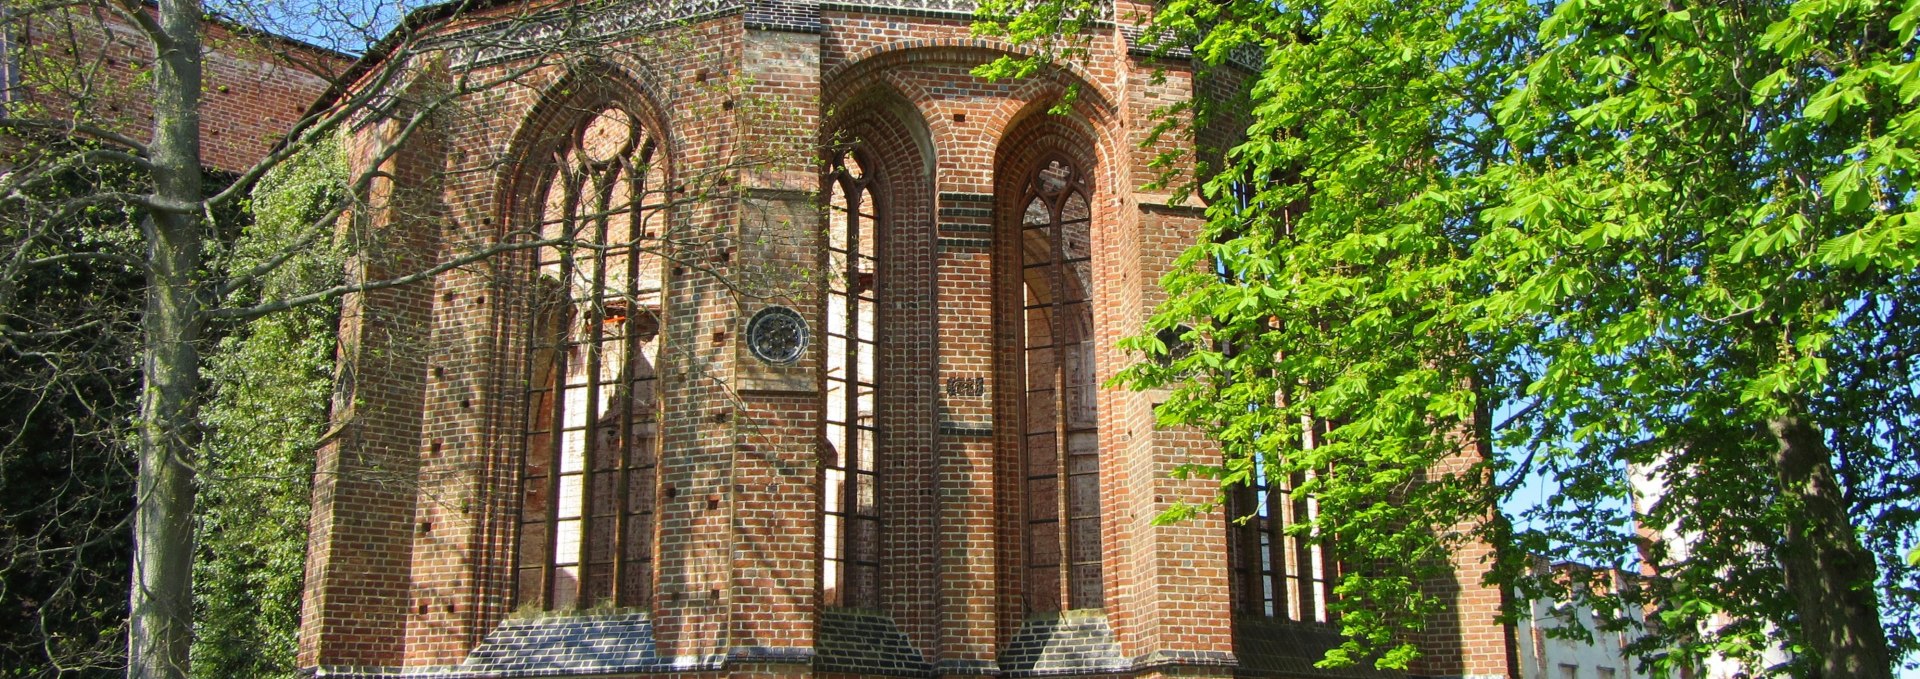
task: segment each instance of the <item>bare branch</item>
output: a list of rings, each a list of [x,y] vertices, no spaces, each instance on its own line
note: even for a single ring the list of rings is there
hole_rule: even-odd
[[[144,158],[148,155],[147,146],[129,136],[95,125],[78,120],[41,120],[4,116],[0,116],[0,129],[9,129],[17,131],[38,131],[51,132],[67,136],[78,136],[87,137],[123,146],[140,158],[140,163],[145,167]]]
[[[135,25],[143,32],[145,38],[152,42],[157,52],[166,50],[171,45],[171,41],[156,19],[147,10],[146,5],[138,0],[106,0],[102,5]]]
[[[213,309],[203,313],[206,318],[224,320],[244,320],[276,312],[335,299],[350,294],[369,292],[411,284],[429,279],[442,273],[474,264],[504,253],[567,243],[568,239],[551,239],[502,244],[476,251],[447,261],[435,266],[402,276],[375,281],[339,285],[310,293],[263,303],[249,307]]]
[[[44,266],[73,261],[107,261],[131,267],[139,267],[142,263],[132,258],[115,254],[99,252],[74,252],[44,257],[28,261],[27,266]]]

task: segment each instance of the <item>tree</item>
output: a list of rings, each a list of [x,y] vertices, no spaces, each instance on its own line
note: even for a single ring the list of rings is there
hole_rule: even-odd
[[[136,395],[123,409],[87,402],[62,411],[61,436],[91,440],[99,461],[129,450],[133,461],[130,520],[111,495],[88,496],[87,538],[6,539],[19,553],[42,557],[101,540],[131,523],[131,579],[127,586],[126,674],[140,679],[186,677],[193,629],[196,520],[218,523],[233,516],[219,488],[210,495],[216,511],[203,515],[196,504],[202,482],[231,482],[241,492],[256,460],[210,458],[249,433],[232,404],[268,376],[247,366],[251,343],[298,326],[316,327],[313,316],[282,317],[283,323],[247,323],[361,293],[418,283],[458,267],[480,266],[497,255],[533,248],[572,245],[572,234],[516,233],[498,242],[454,246],[428,257],[388,243],[359,216],[382,210],[404,211],[406,191],[388,171],[392,159],[479,93],[540,85],[571,62],[686,48],[592,24],[593,8],[538,3],[458,2],[425,8],[395,23],[386,8],[331,2],[234,3],[218,7],[255,28],[297,28],[302,35],[331,37],[370,55],[345,73],[325,72],[334,90],[258,162],[211,182],[201,136],[207,25],[216,25],[269,51],[274,38],[214,20],[201,0],[22,2],[7,4],[8,35],[29,29],[57,38],[54,48],[28,56],[21,89],[47,97],[8,107],[0,121],[8,162],[0,186],[6,240],[0,278],[0,340],[13,359],[59,379],[7,393],[7,398],[84,400],[86,389]],[[365,131],[337,191],[318,193],[294,221],[248,224],[247,197],[299,159],[337,142],[352,129]],[[147,55],[131,80],[110,77],[115,56],[88,50],[87,39],[130,32]],[[683,177],[670,202],[704,200],[741,164],[757,162],[750,147],[711,176]],[[682,233],[635,234],[636,246],[678,260]],[[355,263],[345,271],[304,272],[314,252],[333,248]],[[482,11],[501,31],[461,31],[446,20]],[[236,381],[209,389],[209,355],[223,337],[231,354],[211,363]],[[130,95],[133,108],[88,105],[110,90]],[[456,65],[477,55],[506,59],[481,70]],[[97,657],[112,658],[114,643],[87,638]],[[291,68],[320,68],[292,51],[282,50]],[[279,493],[297,470],[269,469]],[[214,587],[201,601],[216,613],[224,600]],[[104,586],[93,586],[84,602],[98,611]],[[50,648],[68,641],[43,628],[39,641]],[[224,401],[202,418],[210,390]],[[739,88],[743,83],[723,78],[702,87]],[[313,377],[294,372],[277,376],[298,385]],[[117,488],[116,468],[107,465],[104,485]],[[37,422],[38,410],[6,414]],[[217,432],[209,447],[202,433],[210,423]],[[130,348],[140,355],[137,367],[124,359]],[[118,617],[102,613],[95,629]],[[37,293],[48,280],[55,295]],[[56,459],[32,463],[57,469]]]
[[[1679,6],[1645,1],[1170,2],[1158,5],[1149,34],[1192,48],[1200,68],[1219,68],[1236,49],[1265,55],[1239,102],[1200,102],[1248,117],[1245,141],[1197,179],[1209,203],[1203,236],[1165,280],[1170,298],[1131,347],[1162,359],[1132,365],[1118,381],[1137,387],[1173,387],[1159,423],[1202,428],[1221,443],[1225,461],[1193,468],[1233,487],[1254,472],[1304,474],[1322,512],[1307,532],[1360,568],[1341,574],[1338,605],[1349,642],[1326,661],[1404,665],[1428,598],[1417,589],[1419,566],[1461,537],[1449,529],[1496,510],[1524,479],[1538,476],[1553,492],[1545,503],[1477,532],[1509,550],[1492,584],[1529,594],[1585,598],[1604,613],[1619,606],[1578,583],[1524,573],[1527,552],[1604,564],[1640,563],[1658,577],[1623,601],[1658,609],[1640,656],[1658,670],[1677,670],[1715,652],[1747,657],[1773,639],[1795,652],[1786,674],[1822,677],[1889,677],[1896,657],[1915,649],[1916,570],[1901,557],[1916,544],[1917,372],[1915,145],[1920,144],[1920,66],[1913,59],[1920,3],[1805,0]],[[1014,23],[1016,39],[1045,40],[1035,25]]]

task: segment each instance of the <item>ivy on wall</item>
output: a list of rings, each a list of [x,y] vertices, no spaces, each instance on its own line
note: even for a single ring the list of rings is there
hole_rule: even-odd
[[[260,317],[232,329],[209,355],[210,398],[201,416],[206,430],[201,481],[195,584],[197,619],[191,672],[198,677],[294,678],[314,453],[328,421],[339,305],[335,302],[309,305]],[[343,152],[337,142],[314,146],[264,178],[250,199],[254,218],[234,242],[224,266],[235,272],[251,269],[297,240],[342,197],[348,179]],[[270,299],[338,284],[344,258],[338,246],[307,247],[253,289],[239,293],[257,299]]]

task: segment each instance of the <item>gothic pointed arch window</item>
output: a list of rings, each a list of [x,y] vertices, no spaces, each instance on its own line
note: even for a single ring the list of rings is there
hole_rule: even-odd
[[[1096,382],[1091,294],[1090,188],[1084,171],[1066,158],[1052,157],[1039,163],[1027,183],[1019,231],[1022,313],[1019,353],[1025,385],[1022,391],[1022,458],[1025,501],[1025,599],[1031,612],[1103,607]]]
[[[880,321],[879,243],[883,213],[873,193],[872,163],[858,149],[844,150],[832,156],[826,183],[828,214],[826,258],[826,342],[823,366],[824,408],[822,445],[822,534],[821,557],[822,603],[827,606],[871,609],[879,606],[880,535],[882,518],[879,505],[878,348]]]
[[[659,438],[658,372],[663,336],[663,259],[658,255],[666,220],[667,160],[656,135],[630,107],[616,102],[585,110],[547,157],[535,159],[546,173],[534,184],[537,232],[544,245],[535,249],[529,280],[532,304],[527,336],[528,360],[516,590],[517,606],[545,610],[645,606],[651,603],[655,491]]]
[[[1229,559],[1234,571],[1235,609],[1242,614],[1300,622],[1332,623],[1330,607],[1338,568],[1326,546],[1300,533],[1319,515],[1318,501],[1295,490],[1311,479],[1311,472],[1285,473],[1272,460],[1255,456],[1250,480],[1228,492]],[[1283,237],[1292,218],[1302,206],[1295,203],[1277,211],[1259,199],[1262,181],[1248,173],[1232,184],[1227,197],[1230,209],[1243,220],[1252,220],[1257,215],[1273,221],[1278,237]],[[1313,449],[1325,434],[1325,422],[1303,422],[1302,448]],[[1244,283],[1243,274],[1232,269],[1224,257],[1215,257],[1213,264],[1216,275],[1229,284]],[[1241,227],[1221,236],[1222,243],[1239,237],[1252,227]],[[1263,181],[1270,183],[1290,180],[1277,172]],[[1229,355],[1236,350],[1231,340],[1221,347]]]

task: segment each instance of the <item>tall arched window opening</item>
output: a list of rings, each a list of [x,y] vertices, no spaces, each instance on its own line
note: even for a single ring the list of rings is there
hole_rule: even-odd
[[[1230,558],[1235,574],[1236,610],[1244,614],[1304,622],[1331,622],[1328,604],[1332,595],[1331,579],[1336,574],[1326,548],[1297,533],[1298,527],[1309,525],[1318,514],[1317,501],[1293,491],[1308,480],[1308,473],[1285,474],[1266,459],[1254,457],[1250,483],[1230,491],[1228,508],[1234,521],[1229,523]],[[1293,214],[1302,206],[1294,205],[1275,211],[1259,199],[1259,183],[1248,174],[1232,184],[1228,197],[1232,211],[1247,221],[1257,214],[1277,222],[1271,227],[1285,238]],[[1214,270],[1224,283],[1243,284],[1242,274],[1232,269],[1223,256],[1214,258]],[[1302,442],[1304,448],[1312,449],[1324,433],[1318,422],[1307,422]],[[1243,227],[1220,235],[1220,242],[1232,241],[1248,231]],[[1228,355],[1237,350],[1231,340],[1222,347]],[[1287,181],[1277,173],[1267,181]]]
[[[881,213],[872,194],[870,173],[857,152],[847,151],[834,157],[827,179],[828,226],[826,256],[827,295],[822,466],[822,603],[827,606],[877,608],[879,603],[880,531],[877,412],[879,300],[878,250]]]
[[[1024,197],[1019,243],[1023,306],[1020,353],[1024,373],[1022,443],[1025,491],[1026,602],[1030,610],[1040,612],[1103,607],[1096,390],[1092,315],[1089,189],[1083,172],[1067,160],[1044,161],[1033,174]]]
[[[565,610],[601,606],[636,607],[650,604],[658,432],[657,371],[662,339],[663,261],[656,251],[665,227],[666,160],[656,139],[631,110],[613,103],[580,120],[552,154],[547,174],[540,182],[539,238],[554,243],[537,248],[531,275],[533,306],[530,326],[523,489],[517,565],[517,605],[526,608]]]

